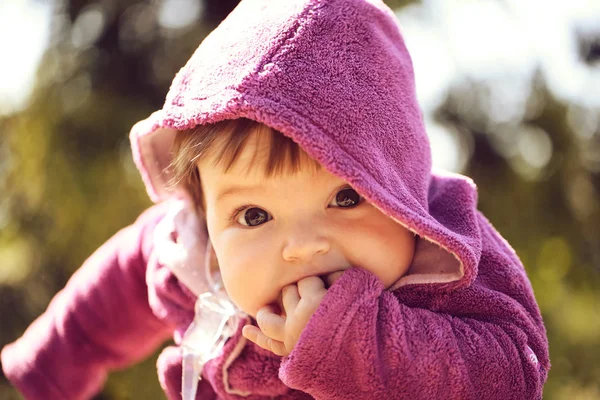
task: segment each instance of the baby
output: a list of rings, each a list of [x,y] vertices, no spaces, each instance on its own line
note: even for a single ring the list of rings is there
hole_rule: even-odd
[[[85,399],[99,391],[108,371],[133,364],[152,353],[171,336],[176,344],[163,349],[157,364],[160,383],[169,399],[181,399],[183,339],[192,321],[206,321],[211,310],[200,308],[195,316],[193,302],[209,288],[202,271],[219,272],[228,297],[243,314],[223,346],[204,366],[197,387],[197,399],[540,399],[550,365],[545,329],[530,284],[518,256],[477,209],[476,185],[467,177],[432,170],[430,148],[415,94],[412,64],[393,13],[379,0],[244,0],[208,38],[174,79],[164,107],[133,127],[131,134],[133,155],[151,198],[158,203],[96,251],[21,338],[1,351],[4,375],[29,399]]]
[[[407,272],[414,254],[415,235],[368,202],[345,181],[325,170],[290,139],[265,126],[246,119],[239,119],[183,132],[176,135],[175,181],[185,183],[185,190],[191,194],[201,214],[205,215],[208,231],[228,295],[243,311],[257,319],[260,330],[250,326],[244,329],[244,336],[261,346],[281,356],[289,354],[309,319],[319,305],[326,292],[325,283],[330,284],[345,270],[354,266],[373,273],[388,289]],[[281,317],[271,308],[278,303],[288,317]]]

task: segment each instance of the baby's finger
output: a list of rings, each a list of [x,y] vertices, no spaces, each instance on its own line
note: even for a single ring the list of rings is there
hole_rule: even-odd
[[[301,298],[317,294],[323,295],[326,293],[325,284],[322,279],[316,276],[312,276],[305,278],[301,279],[297,284],[299,294]]]
[[[325,280],[327,288],[331,287],[336,281],[340,278],[344,271],[337,271],[327,275],[325,278]]]
[[[242,333],[245,338],[251,341],[256,344],[262,348],[270,351],[275,354],[280,356],[284,356],[288,354],[284,344],[280,341],[275,340],[267,336],[258,328],[251,325],[247,325],[243,327]]]
[[[300,300],[299,291],[298,293],[298,288],[295,284],[291,284],[284,287],[282,291],[282,299],[283,307],[287,315],[291,315],[296,308]]]
[[[276,314],[271,306],[265,306],[258,310],[256,317],[257,324],[261,331],[267,336],[275,340],[282,341],[284,340],[284,335],[285,319],[279,315]]]

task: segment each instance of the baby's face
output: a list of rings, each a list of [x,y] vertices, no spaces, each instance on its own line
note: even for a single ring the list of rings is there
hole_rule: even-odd
[[[205,201],[208,232],[218,260],[224,285],[231,299],[246,313],[255,317],[258,309],[266,305],[279,302],[282,288],[309,276],[320,276],[355,266],[369,271],[378,277],[387,289],[405,274],[412,260],[415,242],[414,235],[359,196],[346,182],[323,169],[317,170],[308,166],[295,173],[287,173],[267,178],[260,160],[268,157],[269,143],[252,135],[233,166],[226,173],[220,165],[214,167],[214,160],[209,154],[198,163]],[[255,153],[258,161],[250,163]]]

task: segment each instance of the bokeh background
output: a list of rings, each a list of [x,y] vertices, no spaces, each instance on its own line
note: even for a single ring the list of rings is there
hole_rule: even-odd
[[[431,140],[435,165],[472,176],[479,187],[480,207],[521,256],[533,285],[548,330],[552,364],[544,400],[600,399],[600,104],[600,2],[596,0],[448,0],[386,1],[398,14],[415,64],[418,92]],[[171,80],[206,34],[236,5],[236,0],[0,0],[0,347],[16,339],[38,314],[44,311],[50,300],[89,254],[122,226],[130,223],[149,203],[131,159],[127,136],[131,125],[161,106]],[[99,399],[164,399],[156,378],[155,357],[127,370],[112,373]],[[0,375],[0,400],[21,398]]]

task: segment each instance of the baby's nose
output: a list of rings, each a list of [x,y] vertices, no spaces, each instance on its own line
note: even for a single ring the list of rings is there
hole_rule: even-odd
[[[331,243],[329,239],[322,234],[309,227],[304,227],[304,228],[296,230],[288,236],[282,252],[283,259],[286,261],[308,261],[314,256],[318,254],[325,254],[331,249]]]

